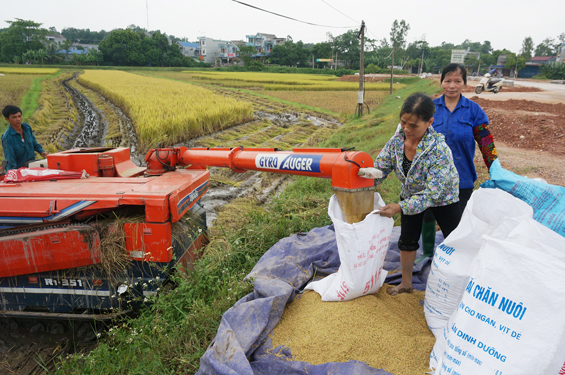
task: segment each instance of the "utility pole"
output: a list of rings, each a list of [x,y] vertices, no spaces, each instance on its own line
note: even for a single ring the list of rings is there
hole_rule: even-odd
[[[419,74],[422,74],[423,72],[423,64],[424,50],[422,50],[421,62],[420,65],[419,70]]]
[[[394,45],[392,50],[391,57],[391,68],[390,85],[390,94],[392,94],[393,90],[393,76],[394,58]]]
[[[147,21],[147,32],[149,32],[149,20],[148,5],[148,0],[146,0],[146,5]]]
[[[338,60],[338,52],[336,51],[335,57],[335,61],[334,70],[337,70]]]
[[[363,20],[359,32],[358,37],[360,36],[361,40],[360,63],[359,79],[358,104],[358,108],[357,110],[359,118],[363,115],[364,95],[364,32],[365,24]]]

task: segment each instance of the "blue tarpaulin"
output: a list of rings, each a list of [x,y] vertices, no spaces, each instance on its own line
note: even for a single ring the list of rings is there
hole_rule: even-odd
[[[293,300],[315,274],[323,276],[337,271],[340,264],[333,225],[321,228],[316,228],[307,233],[296,234],[281,240],[265,253],[246,278],[254,283],[254,291],[240,300],[223,315],[217,335],[201,359],[198,374],[239,374],[243,375],[302,374],[316,375],[329,374],[337,375],[392,374],[381,369],[375,369],[359,361],[337,362],[314,365],[305,362],[291,361],[292,355],[288,347],[281,346],[273,349],[271,340],[268,336],[279,321],[283,313],[285,305]],[[400,284],[400,257],[398,247],[399,227],[395,227],[392,233],[384,267],[389,273],[386,282],[390,284]],[[414,289],[425,290],[431,259],[426,259],[414,267],[413,276]],[[439,231],[436,236],[436,246],[443,241],[443,235]],[[417,256],[423,255],[419,249]]]
[[[533,208],[534,212],[533,219],[551,229],[565,238],[565,187],[549,184],[522,176],[513,173],[501,167],[500,161],[497,159],[492,164],[490,168],[490,179],[483,183],[480,187],[487,188],[497,188],[507,192],[529,204]]]

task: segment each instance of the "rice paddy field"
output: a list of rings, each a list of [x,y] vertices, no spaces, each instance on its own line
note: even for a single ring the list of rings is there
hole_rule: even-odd
[[[51,75],[56,73],[60,70],[57,68],[38,68],[16,67],[0,67],[0,73],[5,74],[32,74]]]
[[[329,111],[332,116],[341,117],[354,114],[357,103],[357,97],[358,83],[337,81],[338,77],[301,74],[283,74],[254,72],[178,72],[163,71],[159,72],[135,72],[140,74],[180,81],[199,84],[211,87],[246,90],[266,98],[277,101],[281,101],[285,104],[294,104],[304,108]],[[365,102],[371,110],[377,107],[388,93],[391,85],[382,82],[372,83],[366,82]],[[405,88],[405,84],[400,83],[395,85],[395,91]]]
[[[205,88],[165,79],[137,75],[120,71],[89,70],[79,77],[80,83],[98,92],[125,111],[134,123],[142,149],[151,148],[159,142],[173,144],[185,141],[206,134],[249,121],[254,117],[251,104],[215,94]]]
[[[188,75],[191,81],[212,84],[217,84],[230,87],[241,88],[258,88],[267,91],[357,91],[359,87],[358,83],[340,81],[334,76],[303,74],[288,74],[272,73],[250,72],[191,72],[187,71],[183,73]],[[389,87],[386,83],[380,82],[371,83],[367,82],[365,86],[365,91],[386,91]],[[397,88],[404,88],[404,85]]]
[[[0,107],[3,108],[7,105],[14,105],[19,106],[25,93],[29,90],[35,77],[32,75],[12,74],[8,74],[0,77]],[[5,128],[7,124],[2,116],[1,121]]]
[[[267,96],[291,102],[295,102],[309,106],[325,109],[337,114],[343,114],[350,115],[354,113],[357,106],[357,93],[349,91],[285,91],[272,91],[265,93]],[[388,91],[367,91],[365,94],[365,102],[371,110],[376,108],[388,94]]]

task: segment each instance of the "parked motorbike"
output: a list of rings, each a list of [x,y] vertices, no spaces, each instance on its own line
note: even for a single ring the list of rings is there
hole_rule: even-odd
[[[480,94],[484,91],[498,93],[502,87],[502,79],[499,79],[491,78],[491,75],[488,73],[484,75],[484,76],[477,85],[474,90],[476,94]]]

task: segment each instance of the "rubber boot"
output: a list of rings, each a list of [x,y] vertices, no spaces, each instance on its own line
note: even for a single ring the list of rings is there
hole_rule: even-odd
[[[415,261],[415,264],[417,264],[429,257],[429,258],[433,257],[435,247],[436,229],[436,220],[428,221],[424,220],[422,226],[422,238],[423,256]]]

